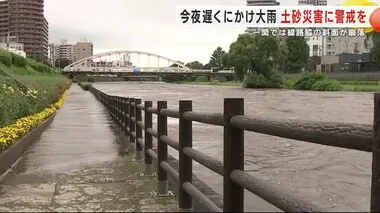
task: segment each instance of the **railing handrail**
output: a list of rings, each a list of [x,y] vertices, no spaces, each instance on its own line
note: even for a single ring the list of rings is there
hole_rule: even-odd
[[[380,146],[380,125],[377,125],[380,115],[376,110],[380,110],[380,93],[375,95],[375,119],[374,126],[362,124],[355,124],[328,122],[315,122],[285,119],[270,119],[259,117],[244,116],[244,99],[234,98],[224,100],[224,113],[208,113],[192,111],[192,101],[184,100],[179,101],[179,109],[167,109],[167,101],[158,101],[156,109],[150,101],[146,101],[142,104],[141,99],[127,98],[108,95],[94,88],[90,89],[108,109],[128,135],[132,144],[136,143],[136,159],[141,159],[139,152],[144,152],[146,170],[149,174],[153,158],[158,164],[158,194],[165,194],[167,190],[167,174],[179,182],[179,206],[181,210],[188,210],[192,208],[192,199],[201,199],[210,211],[221,212],[220,208],[198,190],[192,183],[192,159],[223,177],[223,211],[229,212],[233,211],[240,212],[244,211],[244,188],[284,211],[305,212],[316,211],[321,212],[323,209],[294,195],[275,188],[264,181],[244,171],[244,131],[249,131],[319,144],[369,152],[373,152],[374,158],[378,159],[377,150],[373,151],[373,147]],[[192,148],[192,121],[224,127],[224,158],[223,162]],[[167,135],[167,117],[179,118],[179,141],[175,140]],[[167,163],[167,145],[179,151],[179,168],[178,172]],[[372,182],[371,211],[380,211],[380,186]],[[373,178],[379,179],[380,173],[380,164],[375,162],[376,166],[372,168]],[[157,123],[157,132],[152,127],[152,114],[156,114],[158,118]],[[156,154],[152,148],[152,137],[156,137],[158,142]],[[145,122],[141,118],[141,112],[145,112]],[[142,130],[145,135],[143,141]]]

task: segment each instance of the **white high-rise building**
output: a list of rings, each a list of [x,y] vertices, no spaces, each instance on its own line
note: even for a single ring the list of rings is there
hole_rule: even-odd
[[[372,44],[372,39],[368,39],[367,44],[368,45],[365,45],[366,41],[366,37],[354,36],[354,37],[346,35],[347,36],[327,37],[325,39],[326,48],[325,55],[337,55],[345,53],[369,53],[371,50],[373,43]],[[340,7],[340,4],[335,5]]]
[[[307,37],[306,39],[309,46],[309,56],[321,56],[326,54],[325,42],[325,38],[321,36],[315,36],[311,37]],[[304,5],[323,6],[327,6],[327,0],[298,0],[298,5]]]
[[[58,47],[60,47],[56,44],[53,43],[48,45],[48,57],[49,61],[53,66],[55,65],[55,61],[59,58],[59,51]]]

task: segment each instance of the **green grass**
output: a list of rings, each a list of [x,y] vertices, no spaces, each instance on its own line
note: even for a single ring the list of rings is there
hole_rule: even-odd
[[[380,85],[362,84],[343,84],[343,91],[360,92],[379,92],[380,90]]]
[[[70,80],[47,66],[38,63],[38,62],[28,59],[28,63],[25,67],[15,66],[6,66],[0,62],[0,69],[5,72],[11,77],[0,75],[0,128],[13,123],[18,119],[38,112],[55,102],[59,99],[61,94],[70,86]],[[18,82],[25,86],[29,91],[25,92],[16,84]]]
[[[380,82],[378,81],[339,81],[343,84],[354,85],[380,85]]]

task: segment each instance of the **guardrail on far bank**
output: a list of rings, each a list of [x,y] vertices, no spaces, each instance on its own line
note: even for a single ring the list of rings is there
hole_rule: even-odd
[[[131,143],[136,145],[136,158],[145,162],[145,175],[152,174],[153,159],[157,160],[158,195],[164,195],[168,193],[168,175],[179,182],[179,210],[184,211],[191,211],[193,206],[192,199],[195,199],[204,204],[211,212],[244,212],[244,188],[253,193],[285,212],[324,212],[323,208],[307,202],[293,194],[280,190],[259,178],[244,171],[244,131],[248,131],[324,145],[332,146],[369,152],[373,152],[371,198],[370,211],[375,212],[380,211],[380,92],[374,95],[374,125],[362,125],[358,124],[315,122],[288,120],[274,120],[267,118],[251,117],[244,115],[244,99],[236,98],[224,98],[224,113],[201,113],[192,111],[192,100],[179,100],[179,110],[167,109],[167,101],[158,101],[155,109],[151,101],[144,101],[143,105],[141,99],[129,98],[109,95],[91,87],[92,93],[102,102],[129,138]],[[193,121],[224,127],[223,152],[223,162],[192,148],[193,139],[192,125]],[[223,177],[223,211],[192,184],[192,164],[193,160],[208,168]],[[179,118],[179,140],[170,138],[167,133],[167,117]],[[172,168],[168,163],[168,146],[179,151],[179,172]],[[152,114],[157,114],[157,129],[152,129]],[[157,152],[153,151],[152,138],[157,138]],[[144,121],[142,121],[142,113],[144,113]]]

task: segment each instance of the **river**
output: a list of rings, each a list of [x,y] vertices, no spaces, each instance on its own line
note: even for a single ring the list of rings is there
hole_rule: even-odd
[[[371,154],[363,152],[319,145],[255,133],[245,132],[245,170],[269,183],[316,204],[330,211],[369,211],[371,170]],[[284,90],[251,90],[238,87],[176,84],[169,84],[158,82],[118,82],[116,83],[95,83],[95,87],[108,94],[138,98],[153,101],[155,107],[157,101],[168,101],[168,108],[178,109],[178,100],[193,100],[193,110],[199,112],[223,112],[223,98],[235,98],[240,97],[245,99],[245,114],[263,116],[274,118],[280,118],[357,123],[362,124],[371,124],[373,120],[373,93],[329,92],[319,92]],[[202,124],[194,122],[193,127],[193,144],[194,148],[218,159],[222,160],[222,150],[223,132],[222,127]],[[222,177],[194,162],[194,171],[197,176],[222,195]],[[246,191],[245,206],[246,211],[279,211],[276,208]],[[178,120],[169,118],[168,123],[168,133],[170,137],[178,139]],[[170,154],[177,158],[177,151],[170,149]]]

